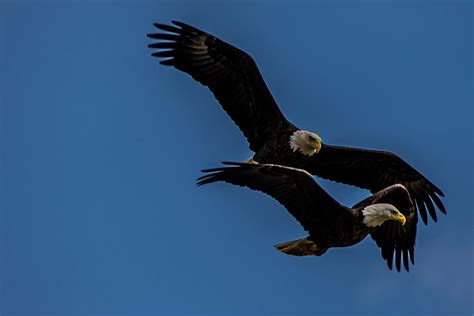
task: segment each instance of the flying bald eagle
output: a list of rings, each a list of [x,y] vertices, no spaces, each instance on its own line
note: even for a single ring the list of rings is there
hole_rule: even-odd
[[[394,184],[402,184],[408,191],[420,213],[423,222],[427,224],[427,211],[436,223],[437,219],[434,203],[442,213],[447,213],[439,197],[444,195],[442,191],[415,169],[395,154],[388,152],[337,146],[325,144],[317,134],[299,129],[285,118],[268,89],[252,57],[243,51],[203,31],[181,22],[173,21],[174,26],[155,23],[155,26],[167,33],[148,34],[149,38],[161,40],[148,46],[159,50],[151,54],[156,57],[165,58],[160,64],[172,66],[188,74],[211,90],[223,108],[238,126],[248,140],[250,149],[255,152],[252,161],[260,163],[271,163],[304,169],[312,174],[326,179],[367,189],[374,193]]]
[[[399,272],[402,260],[406,270],[409,271],[409,259],[414,265],[414,248],[416,236],[417,217],[416,212],[408,191],[403,185],[395,184],[390,186],[349,208],[340,204],[318,185],[309,173],[301,169],[270,164],[238,163],[223,163],[232,166],[205,170],[203,172],[210,173],[199,178],[197,184],[202,185],[218,181],[222,181],[245,187],[268,194],[275,199],[288,210],[310,235],[301,239],[280,244],[275,246],[278,250],[287,254],[297,256],[322,255],[331,247],[347,247],[359,243],[369,234],[380,248],[382,256],[391,271],[394,257],[396,268]]]

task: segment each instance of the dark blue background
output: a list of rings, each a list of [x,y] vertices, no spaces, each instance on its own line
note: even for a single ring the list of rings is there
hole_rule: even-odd
[[[184,2],[21,2],[9,1],[0,3],[1,40],[0,44],[1,204],[0,232],[1,314],[198,314],[254,314],[353,313],[472,314],[473,236],[473,123],[473,4],[466,1],[342,2],[287,3],[275,2],[240,3]],[[326,143],[395,151],[445,191],[448,216],[441,216],[438,224],[420,225],[416,249],[416,266],[408,273],[389,272],[371,238],[352,248],[331,250],[322,257],[295,258],[277,253],[272,245],[305,236],[301,228],[279,204],[261,194],[224,184],[195,188],[200,169],[217,166],[221,160],[245,160],[251,156],[246,141],[206,88],[174,69],[162,67],[149,54],[147,33],[153,32],[152,22],[168,22],[175,18],[204,29],[253,54],[283,113],[301,128],[317,132]],[[318,180],[333,195],[349,206],[368,195],[367,191]]]

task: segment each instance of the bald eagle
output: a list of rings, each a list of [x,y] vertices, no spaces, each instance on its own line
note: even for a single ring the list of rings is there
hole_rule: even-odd
[[[312,174],[326,179],[367,189],[374,193],[394,184],[401,184],[407,189],[425,224],[428,222],[427,212],[436,223],[435,204],[442,213],[446,213],[445,207],[438,196],[445,196],[441,190],[414,168],[396,155],[390,152],[335,146],[324,143],[317,134],[299,129],[285,118],[266,85],[252,57],[243,51],[203,31],[181,22],[173,21],[174,26],[155,23],[154,26],[166,33],[147,34],[149,38],[161,40],[148,46],[158,50],[151,55],[162,59],[159,64],[172,66],[190,75],[196,80],[210,89],[223,108],[238,126],[248,141],[250,149],[255,152],[252,161],[260,163],[269,163],[301,168]]]
[[[390,186],[349,208],[340,204],[318,185],[309,173],[301,169],[271,164],[238,163],[230,162],[225,164],[231,166],[204,170],[207,174],[199,178],[197,184],[201,185],[221,181],[245,187],[268,194],[275,199],[288,210],[310,235],[304,238],[276,245],[276,249],[286,254],[298,256],[322,255],[331,247],[347,247],[359,243],[369,234],[380,248],[382,256],[391,271],[395,254],[396,269],[400,271],[402,259],[405,269],[409,272],[409,259],[414,265],[414,248],[416,236],[417,216],[408,191],[402,184],[395,184]]]

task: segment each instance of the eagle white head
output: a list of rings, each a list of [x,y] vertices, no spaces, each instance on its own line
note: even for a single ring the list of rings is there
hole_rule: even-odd
[[[366,226],[371,227],[376,227],[382,225],[385,221],[390,220],[399,221],[403,226],[406,222],[406,217],[394,206],[390,204],[379,203],[377,204],[370,205],[362,209],[363,218],[363,222]]]
[[[317,134],[306,131],[300,130],[296,130],[290,137],[289,143],[291,148],[294,151],[292,152],[301,151],[299,152],[306,156],[311,156],[319,152],[321,148],[321,138]]]

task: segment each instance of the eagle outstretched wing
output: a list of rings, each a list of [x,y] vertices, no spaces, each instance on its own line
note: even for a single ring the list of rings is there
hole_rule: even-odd
[[[199,178],[197,184],[201,185],[218,181],[222,181],[236,185],[248,187],[253,190],[260,191],[269,195],[275,199],[281,204],[298,220],[305,230],[311,233],[322,233],[313,231],[320,225],[323,225],[328,219],[336,217],[345,212],[349,212],[349,209],[342,205],[334,199],[323,189],[319,186],[310,174],[303,170],[289,167],[269,164],[250,164],[229,162],[231,163],[223,163],[232,166],[204,170],[202,171],[210,173]]]
[[[444,197],[443,192],[419,172],[395,154],[388,152],[329,145],[323,144],[319,153],[314,156],[304,169],[317,176],[330,180],[355,186],[369,190],[374,193],[394,184],[401,184],[407,189],[425,224],[428,222],[427,213],[429,213],[432,219],[436,222],[437,220],[434,203],[442,213],[446,214],[445,208],[439,197]]]
[[[158,50],[151,55],[165,59],[159,63],[172,66],[190,75],[196,80],[211,90],[223,108],[238,126],[248,140],[250,149],[256,152],[275,131],[292,125],[283,115],[265,83],[253,58],[243,51],[203,31],[181,22],[171,21],[176,26],[154,23],[155,27],[167,33],[147,34],[149,38],[161,40],[148,46]]]
[[[395,259],[396,270],[400,271],[402,260],[406,271],[409,271],[409,259],[414,265],[414,250],[418,220],[417,213],[408,191],[403,185],[395,184],[380,191],[353,206],[353,208],[362,207],[377,203],[386,203],[394,205],[406,218],[406,223],[402,226],[399,222],[393,221],[387,221],[371,233],[371,237],[381,249],[381,254],[391,271]]]

